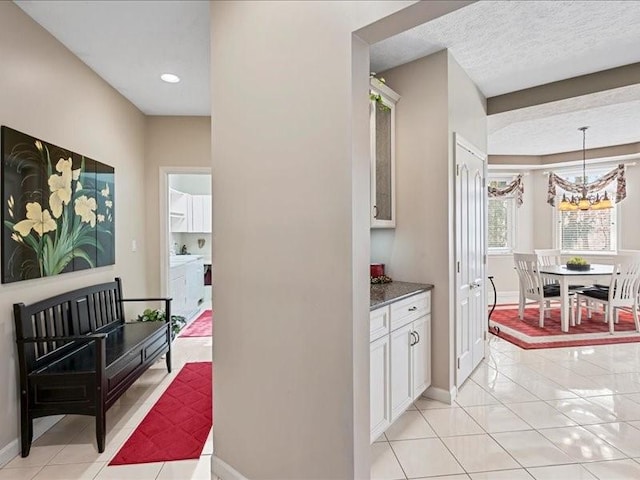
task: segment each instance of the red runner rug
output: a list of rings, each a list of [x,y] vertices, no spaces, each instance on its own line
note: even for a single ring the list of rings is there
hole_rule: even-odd
[[[112,460],[108,465],[120,465],[192,459],[199,458],[213,422],[212,401],[212,380],[213,370],[211,362],[195,362],[186,364]]]
[[[212,330],[213,314],[211,310],[205,310],[199,317],[182,330],[179,336],[182,337],[212,337]]]
[[[518,318],[518,308],[499,308],[494,311],[491,318],[491,325],[501,328],[498,336],[525,349],[532,349],[562,347],[600,345],[621,343],[640,342],[640,334],[636,330],[632,314],[621,310],[619,317],[619,323],[615,324],[615,332],[612,336],[609,332],[608,323],[605,323],[603,314],[599,312],[594,312],[592,318],[588,319],[585,310],[582,316],[582,323],[573,327],[569,326],[569,333],[562,332],[560,326],[560,309],[554,309],[550,310],[550,318],[545,318],[543,328],[539,327],[539,311],[537,307],[531,308],[526,308],[523,321]],[[492,328],[491,333],[497,334]]]

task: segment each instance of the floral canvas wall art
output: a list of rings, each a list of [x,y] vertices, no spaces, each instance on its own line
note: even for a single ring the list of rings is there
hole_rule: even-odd
[[[114,168],[94,160],[3,126],[1,130],[2,148],[2,283],[8,283],[108,265],[115,263]]]

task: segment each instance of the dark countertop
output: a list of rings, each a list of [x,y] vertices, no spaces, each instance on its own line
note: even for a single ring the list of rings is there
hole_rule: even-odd
[[[392,303],[404,297],[407,297],[420,292],[432,290],[434,286],[430,284],[424,284],[394,281],[386,284],[379,284],[371,285],[370,310],[372,310]]]

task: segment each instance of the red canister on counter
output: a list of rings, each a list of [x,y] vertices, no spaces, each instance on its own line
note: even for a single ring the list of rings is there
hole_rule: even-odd
[[[375,263],[377,264],[370,264],[370,276],[374,278],[376,277],[380,277],[384,275],[385,275],[385,265],[380,263]]]

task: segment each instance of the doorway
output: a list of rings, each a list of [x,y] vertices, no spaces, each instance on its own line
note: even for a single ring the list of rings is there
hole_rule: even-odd
[[[203,312],[212,308],[212,223],[212,194],[210,169],[177,168],[164,170],[161,174],[161,240],[161,263],[161,284],[162,294],[172,297],[172,314],[184,317],[188,323]]]

